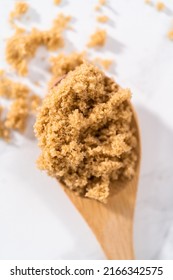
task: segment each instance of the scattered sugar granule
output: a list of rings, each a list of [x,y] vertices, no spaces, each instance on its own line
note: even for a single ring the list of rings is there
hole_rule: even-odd
[[[34,81],[34,84],[39,87],[40,85],[39,81]]]
[[[71,20],[71,16],[67,16],[61,13],[53,20],[53,25],[52,29],[57,29],[55,30],[63,31],[65,29],[69,28],[69,23]]]
[[[165,4],[162,2],[157,2],[156,5],[156,9],[159,11],[161,11],[165,9]]]
[[[106,0],[99,0],[99,4],[101,5],[105,5],[106,4]]]
[[[110,59],[106,59],[96,58],[94,61],[100,65],[106,70],[108,70],[112,64],[114,62]]]
[[[106,23],[109,19],[108,16],[101,15],[97,17],[97,21],[102,23]]]
[[[42,100],[38,95],[34,94],[32,94],[29,98],[30,105],[30,109],[32,113],[36,113],[38,109],[38,108],[41,104],[41,100]]]
[[[2,69],[0,69],[0,76],[4,75],[4,70]]]
[[[50,58],[51,66],[51,72],[52,72],[54,77],[56,78],[62,76],[66,74],[70,71],[75,69],[75,68],[83,63],[85,57],[85,53],[77,53],[75,52],[68,55],[66,55],[62,53],[57,56],[53,57]]]
[[[100,5],[96,5],[95,8],[96,11],[98,11],[102,8],[101,7]]]
[[[46,31],[42,32],[42,40],[43,38],[42,44],[46,46],[48,50],[53,51],[57,49],[58,48],[62,48],[64,45],[64,41],[62,37],[61,33],[56,30],[52,29],[54,30],[48,31]]]
[[[16,31],[12,37],[8,39],[6,47],[6,59],[9,64],[21,75],[25,76],[28,72],[28,68],[27,66],[29,59],[33,57],[36,51],[38,46],[42,43],[42,37],[40,33],[40,32],[35,29],[33,29],[30,33],[26,33],[25,31],[18,32],[20,31]]]
[[[10,14],[9,20],[12,25],[14,20],[15,19],[20,19],[22,16],[23,15],[27,12],[29,7],[28,3],[24,2],[16,2],[15,5],[14,9]]]
[[[91,35],[89,43],[86,45],[89,47],[95,47],[100,46],[100,47],[105,45],[106,41],[107,34],[105,30],[100,29],[99,28],[96,32]]]
[[[61,0],[54,0],[54,4],[57,5],[59,5],[61,2]]]
[[[6,127],[12,129],[17,130],[20,132],[24,132],[24,131],[26,127],[28,117],[29,113],[28,103],[27,99],[21,98],[17,98],[12,104],[9,111],[8,111],[6,119],[5,124]]]
[[[29,88],[25,85],[22,84],[18,82],[13,81],[6,77],[4,76],[6,75],[2,74],[0,76],[0,96],[10,99],[21,98],[25,98],[29,93]]]
[[[2,120],[3,107],[1,105],[0,108],[0,138],[4,139],[5,141],[9,141],[10,139],[10,131],[6,126],[5,128],[4,120]]]
[[[35,28],[33,28],[29,33],[24,30],[17,30],[12,37],[8,39],[6,47],[6,60],[19,74],[25,76],[28,72],[28,63],[30,59],[34,56],[36,51],[38,47],[42,45],[46,46],[50,50],[55,50],[64,46],[64,41],[62,35],[63,30],[68,27],[68,23],[72,17],[62,15],[64,14],[59,14],[57,18],[53,21],[53,25],[51,29],[45,31],[41,31]]]
[[[42,44],[46,46],[49,49],[47,50],[53,51],[57,49],[58,48],[62,48],[64,45],[64,41],[62,37],[62,33],[64,29],[69,28],[69,23],[71,19],[71,17],[70,16],[66,16],[61,13],[53,20],[53,24],[51,29],[46,31],[43,31],[42,34],[43,40]]]
[[[98,11],[102,8],[100,7],[106,4],[106,0],[99,0],[99,3],[95,6],[95,10]]]
[[[173,29],[169,31],[167,35],[170,40],[173,40]]]

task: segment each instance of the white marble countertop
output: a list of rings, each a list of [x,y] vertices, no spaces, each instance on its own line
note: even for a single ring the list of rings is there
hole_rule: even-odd
[[[130,88],[133,93],[133,102],[138,114],[142,137],[142,161],[134,228],[135,234],[134,238],[136,258],[141,259],[173,259],[173,118],[173,43],[167,38],[166,34],[171,27],[173,15],[173,4],[171,0],[163,0],[167,7],[165,11],[159,12],[152,6],[145,4],[143,0],[109,0],[107,6],[103,8],[102,13],[108,15],[111,19],[109,24],[104,25],[108,32],[108,39],[107,46],[100,51],[97,55],[114,58],[116,63],[110,72],[122,86]],[[37,170],[35,162],[39,152],[31,129],[28,129],[24,136],[15,135],[11,144],[6,144],[0,140],[0,259],[105,259],[104,255],[90,230],[55,181],[44,173]],[[40,1],[36,0],[28,0],[32,8],[30,12],[30,22],[24,19],[23,24],[29,28],[35,25],[45,28],[57,14],[60,11],[74,16],[73,24],[74,30],[66,33],[67,40],[66,51],[83,50],[90,34],[99,24],[95,21],[96,13],[93,8],[98,1],[94,0],[80,1],[62,0],[62,5],[58,7],[53,6],[53,1],[45,0]],[[13,33],[7,23],[8,15],[15,1],[0,1],[0,68],[10,69],[5,65],[4,50],[5,39]],[[41,90],[33,86],[34,91],[45,93],[44,82],[47,78],[46,65],[42,65],[38,57],[31,63],[29,75],[31,81],[38,80],[41,84]],[[0,104],[4,102],[0,98]],[[23,79],[28,83],[28,79]]]

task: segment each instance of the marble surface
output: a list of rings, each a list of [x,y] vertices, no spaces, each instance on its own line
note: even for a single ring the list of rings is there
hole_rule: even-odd
[[[162,12],[156,11],[154,5],[146,5],[143,0],[109,0],[107,6],[102,9],[102,13],[110,16],[110,22],[104,26],[108,32],[108,41],[106,47],[96,53],[92,50],[91,55],[103,56],[115,59],[115,64],[109,73],[124,87],[129,87],[133,93],[133,102],[139,118],[142,138],[142,156],[141,173],[135,214],[134,233],[134,239],[136,258],[141,259],[173,259],[173,124],[173,80],[172,76],[173,70],[173,42],[169,41],[166,35],[173,24],[173,4],[171,0],[164,1],[167,8]],[[55,181],[36,168],[35,162],[39,153],[32,131],[32,125],[35,120],[30,120],[30,125],[23,137],[14,133],[12,143],[7,145],[0,140],[0,259],[105,259],[104,255],[90,230]],[[72,1],[62,0],[62,5],[58,7],[53,6],[52,1],[43,0],[41,5],[39,0],[30,0],[30,21],[25,17],[21,24],[29,29],[33,26],[38,26],[44,28],[48,26],[59,11],[75,16],[73,22],[74,30],[66,33],[66,47],[64,51],[83,50],[90,34],[99,24],[95,21],[96,13],[93,8],[98,1],[92,0],[83,1],[79,0]],[[4,53],[5,39],[13,33],[7,23],[8,15],[15,1],[0,1],[0,9],[1,13],[0,20],[0,68],[6,68],[9,73],[9,67],[5,64]],[[39,80],[41,88],[31,85],[38,94],[45,94],[45,81],[49,79],[47,70],[48,60],[42,64],[39,54],[31,63],[29,73],[30,81]],[[31,84],[25,77],[24,82]],[[0,98],[0,104],[6,102]],[[41,54],[46,53],[43,48]]]

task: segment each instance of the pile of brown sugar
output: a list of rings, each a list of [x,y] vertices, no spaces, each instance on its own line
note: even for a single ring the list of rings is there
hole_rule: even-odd
[[[106,77],[98,68],[88,63],[83,63],[67,74],[65,78],[61,80],[59,84],[52,88],[44,100],[37,117],[35,128],[35,132],[38,139],[42,152],[38,160],[38,164],[39,168],[47,171],[49,175],[55,177],[59,180],[67,187],[81,195],[101,201],[105,202],[109,194],[110,180],[117,180],[130,179],[134,176],[137,157],[136,151],[137,141],[135,134],[135,129],[132,123],[133,115],[130,104],[131,93],[128,89],[123,89],[110,78]]]

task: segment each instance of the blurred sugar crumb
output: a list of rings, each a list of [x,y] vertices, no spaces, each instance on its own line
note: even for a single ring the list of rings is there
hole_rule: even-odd
[[[173,40],[173,29],[169,31],[167,35],[170,40]]]
[[[67,16],[62,13],[60,13],[53,21],[53,25],[52,29],[56,29],[60,31],[63,31],[64,29],[69,28],[69,23],[71,20],[71,16]]]
[[[48,50],[53,51],[57,49],[58,48],[62,48],[64,45],[64,41],[62,37],[61,33],[57,32],[57,30],[53,29],[52,30],[41,32],[41,44],[39,45],[44,45]]]
[[[25,30],[20,32],[16,31],[12,37],[8,39],[6,47],[6,60],[18,73],[19,74],[23,76],[27,74],[28,73],[28,69],[27,64],[29,60],[29,59],[33,57],[36,51],[38,46],[42,43],[43,39],[40,33],[37,29],[32,29],[28,34]]]
[[[51,71],[52,73],[56,78],[62,76],[66,74],[70,71],[73,70],[78,66],[82,64],[85,56],[85,54],[84,52],[80,53],[74,52],[67,55],[62,53],[57,56],[54,56],[50,58],[51,66]]]
[[[34,81],[34,85],[38,86],[39,88],[40,84],[39,81]]]
[[[97,21],[103,23],[107,22],[109,20],[108,16],[102,15],[101,15],[97,17]]]
[[[29,7],[28,3],[24,2],[16,2],[14,8],[14,9],[10,14],[9,19],[10,23],[13,23],[14,19],[18,19],[27,12]]]
[[[155,6],[158,11],[161,11],[165,9],[165,4],[162,2],[160,1],[156,3]],[[145,0],[145,3],[148,4],[152,4],[152,1],[150,0]]]
[[[94,59],[94,62],[105,69],[106,70],[108,70],[113,63],[113,60],[109,59],[102,59],[98,57]]]
[[[21,97],[26,97],[29,93],[29,88],[25,85],[18,82],[16,82],[6,77],[4,73],[1,73],[0,76],[0,96],[10,99],[13,99]]]
[[[38,108],[41,104],[42,99],[37,95],[36,94],[32,94],[29,98],[29,100],[30,106],[29,106],[31,113],[36,113],[38,109]]]
[[[5,125],[6,127],[11,129],[21,131],[19,132],[24,132],[25,129],[27,124],[27,120],[29,113],[29,111],[27,99],[23,98],[17,98],[12,104],[7,114]]]
[[[100,46],[100,47],[105,45],[107,36],[107,32],[106,31],[102,29],[98,29],[96,32],[91,35],[89,43],[86,45],[89,47],[95,47]]]
[[[1,77],[4,73],[4,70],[2,69],[0,69],[0,75]]]
[[[87,55],[86,52],[82,52],[78,53],[77,52],[73,52],[69,54],[66,54],[62,53],[57,56],[54,56],[50,58],[51,67],[50,69],[53,75],[52,79],[50,83],[50,87],[51,87],[55,80],[60,77],[65,75],[69,72],[73,70],[78,66],[79,66],[84,63],[87,59]],[[102,59],[98,57],[94,58],[96,59],[89,60],[92,62],[97,64],[107,70],[110,67],[113,62],[113,60],[109,59]]]
[[[4,71],[0,69],[0,96],[4,97],[5,98],[14,100],[11,106],[9,111],[7,113],[6,120],[4,121],[3,122],[0,115],[0,137],[8,141],[10,133],[9,130],[17,130],[22,133],[25,129],[26,128],[28,115],[31,113],[35,113],[36,112],[38,107],[41,103],[41,98],[35,94],[33,94],[29,95],[31,91],[27,86],[21,83],[13,81],[7,77],[6,76]],[[1,116],[3,110],[1,106],[0,110],[0,114]]]
[[[66,16],[61,13],[53,20],[52,27],[48,30],[39,30],[36,28],[34,28],[29,32],[22,28],[21,28],[14,24],[15,31],[12,37],[7,40],[6,49],[6,61],[16,70],[18,74],[22,75],[26,75],[28,72],[28,64],[30,59],[35,55],[36,51],[39,46],[43,45],[49,50],[55,50],[64,46],[64,40],[62,34],[65,28],[69,28],[68,24],[71,19],[71,16]],[[0,125],[1,134],[1,138],[7,139],[9,131],[17,130],[21,133],[23,133],[27,125],[28,116],[32,113],[36,114],[37,109],[40,105],[42,100],[39,96],[34,93],[30,94],[30,89],[26,86],[18,82],[16,82],[7,77],[3,70],[0,70],[0,96],[10,99],[15,99],[11,105],[10,109],[7,113],[6,118]]]
[[[99,0],[97,5],[95,6],[95,10],[98,11],[102,8],[100,7],[106,4],[106,0]]]
[[[159,11],[161,11],[165,9],[165,4],[162,2],[157,2],[156,5],[156,9]]]
[[[13,36],[8,39],[6,47],[6,60],[19,74],[25,76],[28,72],[28,63],[30,59],[34,56],[36,51],[39,46],[44,45],[49,50],[53,51],[64,46],[64,40],[62,35],[63,29],[68,28],[68,24],[71,19],[71,16],[66,16],[60,13],[57,18],[53,22],[52,28],[48,30],[44,31],[39,30],[34,28],[29,32],[24,31],[26,30],[21,29],[17,29]]]
[[[59,5],[61,2],[61,0],[54,0],[54,4],[57,5]]]
[[[14,9],[10,14],[10,19],[19,18],[28,11],[29,6],[28,3],[24,2],[16,2],[15,5]]]
[[[10,130],[5,126],[5,122],[2,118],[3,108],[4,107],[0,106],[0,138],[1,138],[6,141],[9,141],[10,139]]]
[[[78,66],[82,64],[85,59],[85,52],[77,53],[78,52],[73,52],[69,54],[66,54],[62,53],[57,56],[54,56],[50,58],[51,67],[50,69],[53,75],[49,83],[49,88],[53,88],[52,87],[57,79],[58,78],[62,76],[67,74],[68,72],[73,70]]]
[[[101,7],[100,5],[96,5],[95,8],[96,11],[98,11],[102,8]]]
[[[105,5],[107,1],[105,0],[99,0],[99,4],[101,5]]]

